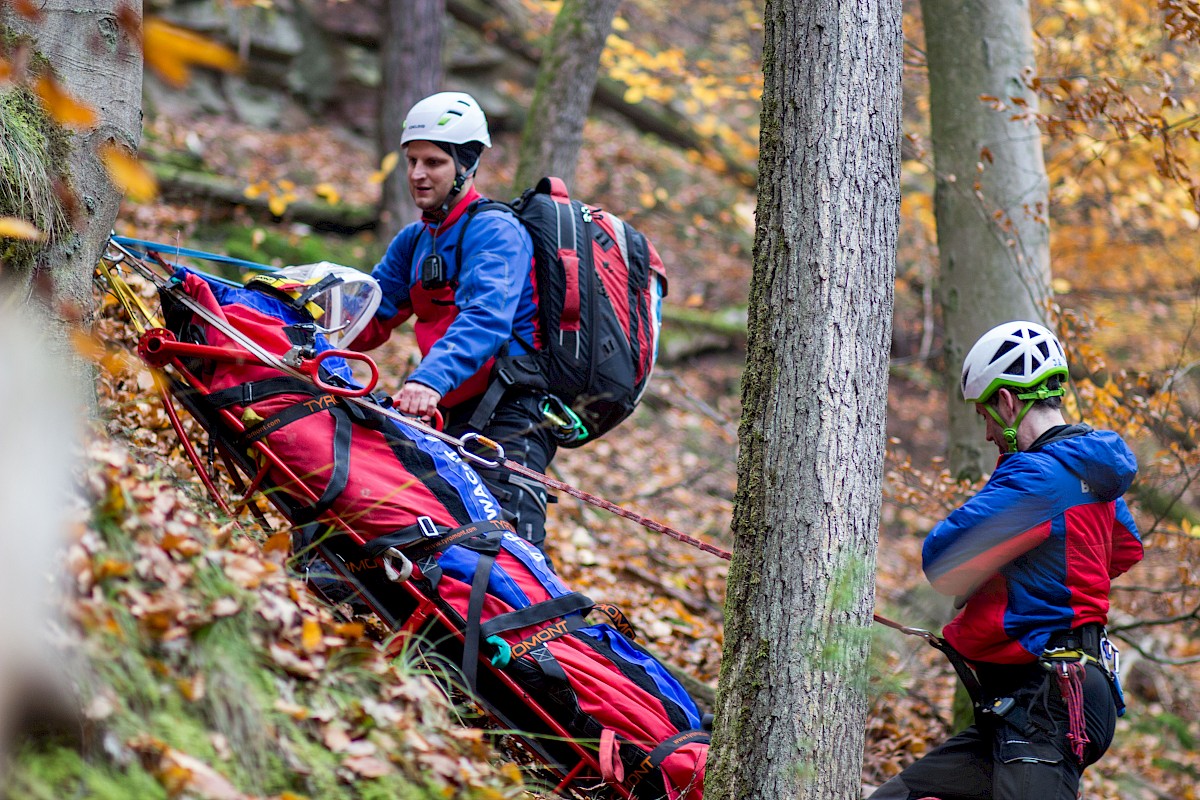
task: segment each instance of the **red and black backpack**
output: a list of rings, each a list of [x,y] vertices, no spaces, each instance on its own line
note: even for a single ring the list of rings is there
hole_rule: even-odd
[[[548,414],[565,422],[558,434],[561,446],[578,447],[606,433],[633,413],[646,387],[656,359],[661,318],[661,303],[668,290],[663,263],[649,239],[614,214],[570,198],[563,180],[548,176],[510,203],[482,200],[473,204],[459,230],[458,253],[471,218],[482,211],[497,209],[513,212],[531,235],[534,252],[534,288],[538,306],[538,333],[529,355],[498,357],[489,388],[470,423],[477,428],[485,425],[504,392],[515,386],[549,393],[564,407],[547,409]]]

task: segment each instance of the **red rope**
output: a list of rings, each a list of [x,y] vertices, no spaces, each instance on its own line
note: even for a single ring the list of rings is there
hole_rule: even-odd
[[[1060,690],[1068,711],[1068,730],[1066,737],[1071,746],[1072,751],[1080,763],[1084,762],[1086,748],[1090,741],[1086,732],[1086,722],[1083,710],[1083,682],[1086,668],[1083,662],[1067,662],[1055,665],[1055,672]]]
[[[501,465],[513,472],[519,474],[588,503],[635,522],[650,530],[663,534],[726,560],[731,560],[732,553],[670,527],[662,523],[615,504],[607,500],[535,471],[516,462],[506,459]]]

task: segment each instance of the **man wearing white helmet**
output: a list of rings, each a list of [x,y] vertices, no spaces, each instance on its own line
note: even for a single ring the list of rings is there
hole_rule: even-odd
[[[923,568],[936,590],[956,597],[957,616],[943,630],[947,653],[973,698],[976,721],[879,788],[871,800],[1026,800],[1075,800],[1083,769],[1098,760],[1110,745],[1117,716],[1123,712],[1115,650],[1105,634],[1111,581],[1142,558],[1142,543],[1123,496],[1137,472],[1136,458],[1116,433],[1065,422],[1061,398],[1069,371],[1062,345],[1052,332],[1035,322],[1017,321],[996,326],[977,341],[964,360],[960,389],[986,421],[987,439],[997,445],[1000,461],[984,488],[935,527],[923,544]]]
[[[481,154],[491,143],[485,114],[470,94],[443,91],[417,102],[407,114],[402,138],[410,193],[423,218],[400,231],[373,272],[384,295],[375,319],[354,346],[369,350],[386,340],[394,328],[411,317],[422,362],[406,379],[394,402],[400,412],[427,419],[440,411],[448,433],[461,436],[488,385],[493,362],[499,354],[520,355],[534,349],[537,339],[532,274],[533,242],[515,215],[495,208],[475,210],[471,207],[484,199],[473,185]],[[506,457],[544,473],[558,444],[543,423],[538,397],[514,390],[506,394],[480,432],[504,446]],[[539,547],[543,546],[547,496],[543,485],[506,473],[484,471],[483,478],[505,508],[517,516],[516,530]]]

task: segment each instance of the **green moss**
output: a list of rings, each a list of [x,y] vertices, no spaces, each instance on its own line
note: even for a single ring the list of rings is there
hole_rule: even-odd
[[[42,243],[11,239],[0,240],[0,263],[19,272],[30,270],[39,252],[49,243],[62,238],[70,233],[69,219],[56,190],[56,185],[67,185],[69,177],[65,171],[70,149],[70,136],[47,116],[35,94],[24,86],[13,84],[0,90],[0,216],[14,216],[31,223],[48,236]],[[6,31],[4,45],[5,52],[13,46],[12,35]],[[29,70],[37,75],[39,61],[35,58]]]
[[[29,800],[58,800],[69,797],[85,797],[91,800],[166,800],[167,794],[159,782],[136,763],[121,768],[105,760],[87,760],[73,749],[53,745],[46,748],[28,746],[19,751],[13,761],[5,789],[8,797]]]

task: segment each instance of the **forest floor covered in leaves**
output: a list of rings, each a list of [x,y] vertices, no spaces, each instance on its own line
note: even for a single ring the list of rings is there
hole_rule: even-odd
[[[200,627],[238,612],[214,596],[202,607],[127,583],[148,569],[167,587],[191,582],[170,571],[217,563],[240,591],[261,593],[245,607],[270,608],[267,652],[281,674],[320,684],[319,676],[337,653],[362,646],[371,631],[297,594],[297,584],[287,582],[282,542],[270,534],[247,535],[213,517],[152,393],[151,375],[132,361],[110,357],[100,378],[102,437],[89,448],[91,501],[117,514],[136,549],[127,552],[88,522],[73,549],[77,596],[72,616],[84,638],[111,634],[111,625],[91,607],[97,586],[123,587],[108,593],[127,607],[135,629],[161,643],[188,640]],[[726,549],[732,547],[729,532],[735,488],[740,376],[744,354],[736,343],[723,342],[662,363],[640,410],[607,438],[579,450],[559,452],[553,476]],[[590,127],[578,181],[580,195],[609,205],[652,237],[669,269],[672,305],[717,313],[744,305],[749,278],[753,196],[676,155],[601,120]],[[718,680],[726,562],[565,496],[550,510],[548,548],[568,586],[622,607],[648,647],[710,687]],[[918,360],[893,370],[889,403],[889,486],[883,509],[877,580],[879,610],[908,624],[937,627],[947,619],[945,601],[932,596],[919,569],[920,538],[959,489],[941,475],[944,399],[931,363]],[[1087,797],[1189,800],[1200,778],[1195,746],[1200,736],[1200,671],[1151,663],[1127,657],[1131,713],[1120,722],[1114,750],[1087,778]],[[150,147],[201,152],[208,167],[251,184],[262,180],[304,196],[319,182],[334,185],[344,202],[375,202],[374,155],[363,143],[324,127],[269,133],[216,118],[147,122]],[[410,738],[402,721],[424,713],[404,689],[391,689],[395,708],[369,710],[372,726],[334,723],[340,699],[317,709],[296,698],[273,707],[312,728],[312,741],[335,753],[341,782],[373,781],[429,763],[444,786],[493,785],[498,796],[510,796],[512,777],[481,765],[494,758],[474,735],[440,727],[435,744]],[[880,628],[875,633],[864,784],[878,784],[951,732],[952,670],[940,655],[917,639]],[[117,231],[154,240],[218,249],[231,230],[252,246],[283,238],[298,247],[317,236],[305,226],[265,219],[220,203],[175,201],[126,208]],[[164,786],[167,779],[227,781],[238,756],[226,731],[204,748],[209,761],[193,765],[159,739],[126,737],[125,752],[135,752]],[[386,387],[394,391],[413,360],[412,346],[402,336],[376,353]],[[500,137],[481,176],[482,190],[504,197],[512,142]],[[1140,585],[1168,579],[1186,551],[1168,541],[1135,577]],[[345,262],[368,268],[382,246],[364,234],[335,243]],[[201,667],[177,675],[167,658],[164,669],[185,701],[205,697]],[[1121,614],[1146,618],[1161,612],[1154,594],[1116,595]],[[122,325],[111,318],[100,329],[105,345],[121,350]],[[87,710],[101,726],[115,701],[101,692]],[[897,336],[920,339],[917,323],[898,317]],[[257,790],[242,783],[233,793],[196,796],[247,797]],[[919,307],[919,297],[897,297],[900,309]],[[259,792],[283,798],[285,789],[263,786]],[[391,668],[367,658],[380,675]],[[390,730],[383,739],[363,731]]]

